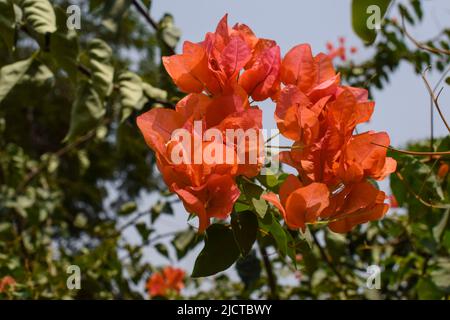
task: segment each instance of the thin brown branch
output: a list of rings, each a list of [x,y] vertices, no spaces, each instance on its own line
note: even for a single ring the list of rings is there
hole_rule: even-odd
[[[92,75],[92,73],[89,68],[80,63],[77,63],[76,66],[79,72],[90,78]],[[31,38],[33,38],[31,34],[26,25],[22,25],[17,29],[23,32]],[[49,50],[50,49],[46,50],[49,51]]]
[[[150,16],[147,9],[143,3],[139,0],[133,0],[132,3],[133,5],[137,10],[143,17],[152,27],[155,31],[159,31],[159,27],[155,20]],[[162,40],[164,44],[172,55],[175,54],[175,53],[174,49],[170,46],[163,40]]]
[[[83,74],[89,78],[93,77],[92,76],[92,73],[89,68],[88,68],[82,64],[80,63],[78,63],[77,66],[78,71],[79,71]]]
[[[429,152],[413,151],[397,149],[390,146],[387,146],[379,144],[372,142],[372,144],[388,149],[392,151],[400,153],[409,155],[422,156],[445,156],[450,155],[450,151],[443,151]]]
[[[444,116],[442,112],[438,101],[438,97],[440,95],[441,91],[438,94],[438,96],[436,96],[429,83],[425,75],[428,69],[428,67],[421,75],[424,82],[431,98],[440,116],[450,134],[450,127]]]
[[[449,207],[448,205],[436,204],[431,203],[425,200],[416,193],[413,189],[406,181],[402,175],[401,173],[397,172],[395,174],[408,190],[414,197],[415,198],[424,205],[428,207],[440,209],[449,209]]]
[[[280,299],[279,298],[277,291],[277,287],[276,280],[269,257],[265,248],[259,243],[258,244],[259,249],[262,257],[265,269],[267,274],[269,287],[270,289],[270,294],[269,299],[276,300]]]
[[[318,240],[316,234],[315,236],[315,232],[311,231],[311,233],[313,240],[319,249],[320,254],[322,258],[343,284],[347,283],[347,281],[344,276],[343,276],[332,262],[330,258],[323,248]]]
[[[97,127],[90,130],[84,135],[79,137],[75,140],[50,155],[58,158],[64,155],[68,152],[79,146],[81,144],[89,140],[94,137],[97,129]],[[45,169],[48,164],[48,161],[43,161],[35,168],[29,172],[19,186],[18,189],[19,192],[23,191],[26,186],[40,173]],[[106,119],[101,123],[104,124],[110,122],[110,119]]]
[[[450,50],[435,48],[429,46],[417,40],[408,32],[406,28],[404,16],[402,14],[402,29],[407,38],[413,42],[417,47],[423,50],[431,52],[437,54],[441,54],[450,55]]]

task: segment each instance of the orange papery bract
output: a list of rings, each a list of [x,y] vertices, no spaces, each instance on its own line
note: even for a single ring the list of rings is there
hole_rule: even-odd
[[[14,278],[10,276],[6,276],[0,279],[0,293],[3,293],[13,288],[16,284],[16,282]]]
[[[163,57],[163,63],[168,73],[180,90],[188,94],[176,104],[175,110],[155,108],[137,117],[137,123],[149,147],[155,151],[157,165],[170,191],[176,193],[182,201],[186,210],[199,218],[199,233],[209,226],[211,218],[227,219],[241,193],[235,181],[237,176],[254,177],[258,175],[263,163],[261,143],[254,147],[248,142],[212,140],[188,150],[183,143],[172,136],[177,129],[183,128],[189,132],[193,142],[204,130],[215,129],[223,135],[230,129],[245,131],[251,129],[258,131],[262,128],[262,110],[248,102],[270,99],[276,101],[275,120],[282,135],[293,141],[293,148],[279,154],[280,161],[294,167],[298,172],[298,177],[290,175],[280,188],[279,195],[268,193],[262,196],[278,209],[289,227],[293,229],[305,229],[306,225],[326,221],[332,231],[348,232],[356,225],[381,218],[390,207],[384,203],[386,195],[375,187],[369,179],[381,180],[396,170],[396,161],[386,156],[389,137],[386,133],[372,131],[355,134],[356,125],[369,121],[376,103],[368,100],[368,90],[342,85],[332,63],[333,58],[338,55],[345,59],[345,38],[340,38],[338,48],[328,43],[329,54],[320,53],[314,56],[309,44],[302,44],[292,47],[281,60],[279,47],[274,40],[258,38],[248,26],[239,23],[229,28],[226,14],[218,24],[215,31],[206,33],[203,41],[196,43],[185,41],[181,54]],[[192,158],[211,148],[233,156],[233,161],[224,163],[214,162],[177,163],[173,158],[174,154]],[[256,163],[238,161],[243,157],[247,158],[256,147],[258,156]],[[162,281],[155,275],[155,285]],[[255,139],[261,140],[260,133]]]
[[[449,165],[446,163],[442,163],[439,167],[437,174],[439,178],[444,179],[448,173],[449,169]]]
[[[177,86],[188,95],[178,102],[174,111],[159,108],[148,111],[137,118],[137,123],[147,143],[156,153],[157,165],[170,191],[176,193],[182,201],[186,210],[199,218],[199,232],[203,232],[209,225],[211,218],[225,219],[229,216],[240,193],[235,180],[237,176],[242,175],[250,178],[259,174],[263,161],[261,144],[262,112],[257,106],[250,106],[249,99],[264,100],[277,94],[280,84],[279,74],[281,61],[279,48],[273,40],[258,39],[248,25],[238,24],[229,29],[226,14],[219,23],[214,33],[207,33],[204,40],[200,43],[184,42],[183,53],[163,58],[164,66]],[[173,153],[181,149],[183,157],[190,156],[191,162],[197,154],[201,154],[213,148],[219,148],[223,154],[232,154],[232,161],[206,163],[202,158],[200,162],[188,163],[175,163],[172,158]],[[251,129],[258,132],[256,139],[257,147],[245,141],[225,141],[228,129],[247,131]],[[202,132],[211,129],[215,129],[222,134],[222,141],[201,142],[201,146],[195,145],[193,137],[201,137],[196,121],[200,123]],[[181,127],[191,133],[194,147],[189,152],[179,140],[173,139],[172,134]],[[249,159],[250,151],[255,151],[258,156],[255,162],[240,161],[242,157]]]
[[[184,287],[184,282],[185,272],[181,269],[167,266],[160,272],[156,272],[151,275],[147,282],[146,286],[148,293],[150,297],[165,297],[172,292],[179,294]]]
[[[365,89],[341,86],[339,74],[335,72],[331,62],[332,56],[321,54],[313,56],[309,45],[301,44],[290,50],[283,59],[281,70],[281,79],[284,85],[278,96],[275,117],[279,129],[282,135],[294,141],[292,150],[280,152],[280,160],[297,169],[302,185],[290,191],[289,197],[281,194],[285,185],[294,186],[293,179],[289,177],[280,188],[280,201],[273,193],[264,197],[279,209],[289,227],[305,229],[305,223],[328,222],[329,228],[336,232],[349,232],[355,225],[382,218],[390,206],[384,203],[386,196],[384,192],[378,190],[368,179],[381,180],[396,170],[396,161],[386,156],[386,149],[379,145],[389,145],[389,136],[383,132],[378,133],[371,131],[359,134],[353,134],[358,124],[369,121],[374,109],[374,102],[368,101],[368,95]],[[307,203],[316,203],[314,210],[307,211]],[[291,205],[284,199],[294,197]],[[304,191],[308,187],[316,184],[316,188]],[[322,199],[319,206],[317,199]],[[319,188],[318,184],[326,187]],[[332,49],[333,45],[327,44]]]
[[[204,40],[199,43],[184,42],[182,54],[162,58],[167,71],[179,88],[186,93],[199,93],[203,91],[216,95],[227,91],[237,83],[256,101],[262,101],[276,94],[280,85],[279,73],[280,65],[280,50],[274,41],[270,40],[257,38],[251,29],[245,25],[237,24],[232,28],[228,27],[226,14],[219,23],[214,33],[207,33]]]

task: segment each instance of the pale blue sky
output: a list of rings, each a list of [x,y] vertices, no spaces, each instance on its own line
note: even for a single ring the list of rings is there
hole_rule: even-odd
[[[359,50],[354,59],[357,63],[370,56],[370,50],[363,48],[363,43],[352,33],[350,14],[350,0],[317,0],[311,1],[281,0],[153,0],[151,15],[157,20],[166,12],[171,13],[183,33],[182,40],[201,41],[207,31],[213,31],[217,23],[224,14],[228,12],[230,25],[239,22],[249,25],[259,37],[275,39],[282,48],[282,53],[287,52],[294,45],[305,42],[310,43],[315,53],[325,50],[325,43],[330,40],[336,43],[339,36],[346,36],[348,45],[358,46]],[[390,83],[381,91],[375,91],[376,108],[371,122],[360,128],[360,132],[368,130],[387,131],[391,137],[391,141],[394,146],[400,146],[412,139],[420,139],[429,135],[429,96],[420,77],[414,74],[413,67],[403,64],[400,69],[392,75]],[[450,10],[450,1],[446,0],[423,0],[427,19],[420,25],[409,31],[418,39],[426,39],[435,35],[437,31],[448,25]],[[155,228],[163,232],[186,228],[187,214],[182,206],[175,206],[175,217],[161,217]],[[273,119],[274,103],[268,102],[260,105],[264,112],[264,128],[275,128],[275,123]],[[447,87],[442,93],[440,101],[445,113],[450,117],[450,91]],[[201,248],[197,248],[193,254],[178,264],[190,273],[194,259]],[[149,248],[146,256],[154,263],[163,264],[169,263],[157,255],[156,251]],[[436,115],[435,128],[435,136],[444,135],[447,131]],[[144,209],[155,201],[155,197],[144,197],[140,207]],[[433,84],[437,79],[436,75],[431,75],[430,80]],[[130,233],[126,237],[132,240],[136,236]],[[387,183],[381,185],[386,190]]]

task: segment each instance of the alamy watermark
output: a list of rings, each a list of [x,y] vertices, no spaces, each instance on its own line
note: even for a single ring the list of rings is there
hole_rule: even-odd
[[[377,290],[381,289],[381,268],[377,265],[371,265],[367,267],[367,272],[366,270],[367,275],[366,282],[366,287],[369,289],[377,289]]]
[[[265,174],[265,172],[277,172],[279,168],[279,161],[278,156],[279,146],[278,129],[267,130],[251,128],[246,130],[240,128],[236,129],[226,129],[224,132],[216,128],[211,128],[204,131],[202,121],[194,121],[193,130],[188,130],[184,128],[177,129],[172,132],[170,141],[166,145],[169,155],[171,163],[176,165],[185,164],[196,164],[219,165],[223,164],[236,165],[234,164],[257,165],[264,164],[261,174]],[[268,143],[270,139],[270,146]]]
[[[71,275],[68,277],[66,281],[66,285],[69,290],[80,290],[81,288],[81,271],[79,266],[77,265],[71,265],[67,267],[66,272],[66,273]]]
[[[69,31],[70,30],[80,30],[81,28],[81,8],[77,5],[71,5],[67,7],[66,12],[68,16],[66,21],[66,25]]]

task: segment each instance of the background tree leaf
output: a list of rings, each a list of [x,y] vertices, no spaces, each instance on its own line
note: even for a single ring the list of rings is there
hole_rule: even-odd
[[[198,237],[196,233],[193,229],[190,228],[188,229],[180,232],[176,235],[172,241],[172,245],[173,245],[176,251],[177,257],[179,259],[181,259],[186,255],[189,250],[193,248],[197,245],[199,241]]]
[[[392,0],[352,0],[352,25],[355,32],[366,44],[370,44],[374,42],[377,34],[377,30],[369,28],[367,24],[367,21],[371,13],[366,12],[370,6],[377,6],[380,11],[380,18],[383,19],[386,12]]]
[[[0,0],[0,38],[4,41],[6,46],[9,50],[13,50],[15,46],[16,33],[15,26],[15,13],[13,3],[11,0]]]
[[[112,64],[112,50],[108,44],[104,41],[100,39],[92,39],[88,44],[88,48],[89,66],[92,72],[92,81],[93,85],[96,89],[101,98],[105,98],[111,94],[113,88],[114,68]]]
[[[118,24],[119,24],[123,16],[131,5],[132,0],[104,0],[103,14],[104,20],[103,18],[102,24],[109,30],[114,33],[116,33],[118,28]]]
[[[77,32],[74,30],[69,30],[67,27],[67,15],[65,11],[59,7],[55,7],[56,20],[57,24],[57,31],[52,34],[50,42],[49,58],[55,61],[57,67],[63,68],[67,73],[72,81],[75,82],[77,78],[78,68],[78,64],[79,44]]]
[[[34,61],[35,55],[32,55],[30,58],[13,63],[5,66],[0,69],[0,103],[12,89],[22,78],[26,73]]]
[[[23,15],[26,22],[32,29],[35,32],[42,35],[48,33],[52,33],[56,31],[56,18],[54,10],[52,4],[47,0],[20,0],[19,3],[23,11]]]
[[[100,97],[98,93],[89,81],[82,81],[79,85],[77,92],[77,95],[72,107],[71,114],[69,131],[64,140],[71,141],[78,136],[83,134],[97,125],[99,120],[105,113],[105,111],[102,98]]]
[[[158,34],[159,38],[163,45],[163,48],[166,44],[169,48],[174,49],[178,43],[181,37],[181,30],[175,26],[173,16],[169,14],[165,14],[162,18],[159,23]]]

